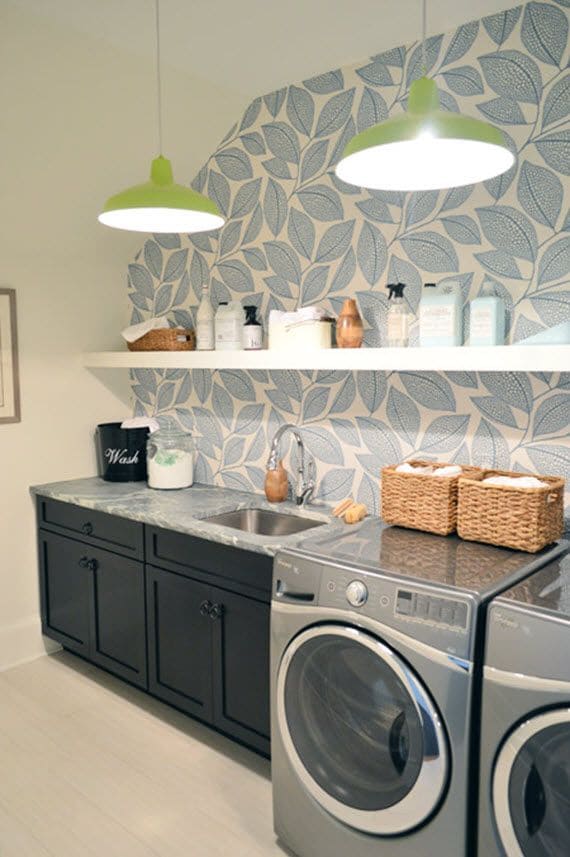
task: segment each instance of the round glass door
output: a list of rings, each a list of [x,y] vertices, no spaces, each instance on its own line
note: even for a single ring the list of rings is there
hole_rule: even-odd
[[[546,712],[523,723],[508,737],[497,758],[493,782],[493,802],[496,824],[503,844],[509,857],[567,857],[570,852],[570,708]]]
[[[439,716],[427,692],[405,664],[390,649],[368,633],[352,627],[324,625],[308,629],[293,640],[282,659],[277,680],[277,711],[281,733],[291,762],[306,789],[324,808],[341,821],[364,832],[389,835],[412,829],[425,821],[438,804],[448,776],[447,746]]]

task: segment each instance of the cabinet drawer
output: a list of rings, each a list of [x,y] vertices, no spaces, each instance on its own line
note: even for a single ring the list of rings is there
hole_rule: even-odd
[[[231,581],[238,589],[243,588],[244,592],[255,591],[258,597],[265,595],[264,601],[270,599],[272,575],[272,557],[241,549],[208,541],[200,538],[159,528],[146,526],[146,554],[148,563],[182,573],[187,572],[189,576],[196,577],[196,571],[206,573],[209,579],[221,586]],[[212,580],[212,576],[217,577],[216,581]]]
[[[38,501],[38,522],[40,527],[52,530],[60,534],[76,536],[89,545],[103,547],[133,558],[142,559],[144,551],[143,525],[141,523],[68,503],[39,496]]]

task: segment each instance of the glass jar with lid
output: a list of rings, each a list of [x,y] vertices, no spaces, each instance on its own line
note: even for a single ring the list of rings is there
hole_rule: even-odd
[[[194,456],[194,444],[191,434],[176,428],[161,428],[149,436],[147,443],[147,463],[148,483],[149,487],[157,489],[179,489],[189,487],[193,484]]]

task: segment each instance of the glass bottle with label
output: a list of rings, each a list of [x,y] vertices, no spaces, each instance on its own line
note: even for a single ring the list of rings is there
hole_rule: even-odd
[[[407,347],[409,343],[409,330],[411,318],[404,300],[404,290],[407,286],[401,282],[394,284],[388,284],[389,296],[389,307],[387,317],[387,343],[389,347]]]
[[[215,345],[214,332],[214,314],[209,295],[209,289],[208,285],[203,285],[201,301],[197,311],[196,320],[196,346],[197,350],[214,350]]]

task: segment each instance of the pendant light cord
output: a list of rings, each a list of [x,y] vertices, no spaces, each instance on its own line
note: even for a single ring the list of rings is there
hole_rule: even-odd
[[[155,0],[156,34],[156,71],[157,93],[158,130],[159,155],[162,155],[162,97],[161,74],[160,41],[160,27],[159,4],[159,0]]]
[[[426,42],[427,18],[427,0],[422,0],[422,57],[423,75],[425,76],[427,73]]]

